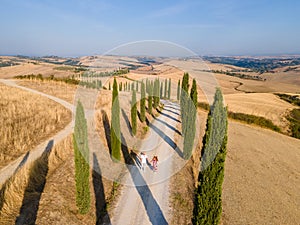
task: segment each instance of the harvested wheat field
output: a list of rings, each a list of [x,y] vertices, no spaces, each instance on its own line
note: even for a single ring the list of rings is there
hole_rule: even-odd
[[[39,95],[33,94],[16,88],[10,87],[0,84],[0,104],[1,106],[0,111],[1,115],[0,120],[0,137],[1,135],[0,144],[0,169],[24,153],[30,150],[35,146],[60,130],[71,121],[71,112],[53,101]]]
[[[228,151],[225,166],[225,175],[223,187],[223,210],[222,223],[230,225],[251,224],[298,224],[300,215],[300,196],[299,192],[300,182],[300,140],[295,139],[272,131],[252,127],[231,121],[230,120],[228,130]]]
[[[269,93],[250,93],[246,94],[242,93],[240,94],[232,94],[224,96],[226,105],[228,105],[229,111],[260,116],[270,120],[276,125],[285,131],[287,131],[289,123],[285,117],[290,111],[296,107],[282,100],[278,97],[273,94]]]
[[[109,217],[105,216],[106,212],[105,206],[107,202],[111,202],[115,196],[113,189],[113,182],[106,179],[96,172],[91,169],[90,183],[91,201],[91,207],[89,211],[86,215],[80,215],[77,208],[76,203],[75,175],[74,174],[75,169],[74,160],[74,154],[72,142],[68,141],[66,146],[64,148],[60,147],[60,151],[66,151],[67,153],[65,157],[56,164],[54,169],[50,169],[47,177],[47,181],[41,198],[39,204],[39,208],[36,214],[36,224],[101,224],[105,221],[109,221]],[[99,167],[100,162],[95,157],[91,156],[94,164],[90,166]],[[65,177],[67,179],[61,179],[61,177]]]
[[[70,70],[61,70],[59,66],[54,64],[44,63],[37,63],[25,62],[21,64],[13,66],[5,67],[0,67],[0,78],[12,78],[15,76],[21,75],[36,74],[41,74],[46,77],[48,77],[51,75],[53,75],[57,77],[65,77],[73,75],[75,73],[71,70],[74,68],[70,67]]]
[[[81,216],[78,212],[75,199],[76,193],[75,189],[74,160],[74,153],[73,148],[72,137],[71,135],[57,144],[45,154],[31,164],[27,164],[14,175],[5,185],[1,190],[0,197],[4,194],[5,200],[0,208],[0,215],[1,217],[0,224],[67,224],[90,224],[101,223],[105,214],[105,206],[106,202],[110,202],[115,195],[112,182],[104,179],[97,173],[90,171],[92,175],[90,179],[91,205],[90,213]],[[98,166],[98,161],[94,158],[92,161]],[[66,179],[61,179],[63,177]]]
[[[16,82],[18,85],[26,87],[42,92],[46,94],[51,95],[64,100],[72,104],[73,104],[74,100],[74,98],[77,88],[77,86],[64,83],[64,82],[47,81],[43,81],[23,80],[17,80]]]

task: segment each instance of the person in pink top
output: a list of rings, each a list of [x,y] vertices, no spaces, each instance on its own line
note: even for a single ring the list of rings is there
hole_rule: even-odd
[[[154,155],[151,161],[150,161],[152,164],[153,171],[156,172],[158,168],[157,169],[158,159],[157,155]]]

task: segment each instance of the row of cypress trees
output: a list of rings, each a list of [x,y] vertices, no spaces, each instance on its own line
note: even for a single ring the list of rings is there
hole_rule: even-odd
[[[189,95],[189,74],[185,72],[182,81],[182,86],[180,90],[180,81],[178,82],[177,93],[177,97],[178,99],[180,95],[181,119],[182,117],[182,134],[184,139],[183,146],[183,156],[185,160],[189,159],[192,153],[196,130],[197,107],[198,102],[197,97],[197,86],[196,81],[194,78],[193,81],[192,86]]]
[[[193,215],[192,222],[195,225],[213,224],[215,225],[219,224],[222,212],[222,187],[224,176],[224,165],[226,156],[227,134],[227,110],[223,103],[223,97],[220,89],[217,89],[215,94],[213,106],[211,106],[207,121],[207,124],[205,136],[203,140],[203,146],[201,154],[201,169],[199,173],[197,186],[195,196]]]
[[[90,174],[89,169],[89,152],[88,143],[87,124],[82,103],[78,101],[75,118],[75,125],[73,137],[74,152],[75,170],[76,192],[76,204],[80,213],[84,214],[88,212],[90,208],[90,204],[91,200],[90,196],[89,177]],[[120,107],[118,95],[118,90],[123,90],[118,85],[116,79],[114,79],[113,84],[111,119],[111,143],[112,159],[116,162],[120,160],[121,141],[120,120]],[[155,79],[154,82],[146,81],[148,96],[148,112],[152,114],[152,108],[157,108],[159,105],[162,89],[162,87],[159,79]],[[137,130],[137,110],[136,93],[135,89],[138,90],[138,81],[134,87],[134,82],[130,85],[125,85],[126,88],[130,86],[132,91],[131,110],[131,116],[132,134],[135,135]],[[140,118],[142,123],[146,121],[146,88],[144,82],[141,82],[141,87]],[[169,92],[168,97],[170,97],[170,92],[171,80],[169,80]],[[100,83],[95,83],[99,86],[100,86]]]

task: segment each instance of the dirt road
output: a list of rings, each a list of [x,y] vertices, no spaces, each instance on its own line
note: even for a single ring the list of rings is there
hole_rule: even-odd
[[[54,146],[54,144],[59,142],[69,135],[73,130],[73,123],[71,122],[62,130],[55,135],[39,145],[35,148],[27,153],[23,155],[10,164],[0,170],[0,186],[9,178],[19,169],[26,163],[34,162],[35,160],[41,156],[44,151],[50,147]],[[48,98],[62,105],[68,109],[72,111],[73,111],[73,105],[65,101],[50,95],[28,88],[17,85],[14,81],[10,80],[8,80],[0,79],[0,82],[4,83],[6,85],[22,89]]]
[[[119,200],[113,213],[111,222],[114,224],[130,225],[135,224],[147,224],[162,225],[167,224],[170,219],[168,198],[169,200],[169,179],[172,174],[173,176],[172,166],[174,160],[178,158],[181,153],[174,141],[174,132],[180,132],[176,130],[176,124],[178,123],[179,111],[179,107],[177,103],[165,102],[165,106],[162,113],[150,126],[150,136],[144,141],[140,150],[144,151],[150,160],[154,154],[158,155],[159,161],[158,172],[152,172],[150,165],[143,172],[138,166],[128,167],[128,173],[126,177],[126,185],[123,189]]]

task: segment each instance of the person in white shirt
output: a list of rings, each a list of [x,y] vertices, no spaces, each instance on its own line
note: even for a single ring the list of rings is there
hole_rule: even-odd
[[[147,162],[148,158],[146,154],[142,152],[141,151],[140,158],[141,164],[141,168],[144,172],[145,168],[146,165],[147,167]]]

